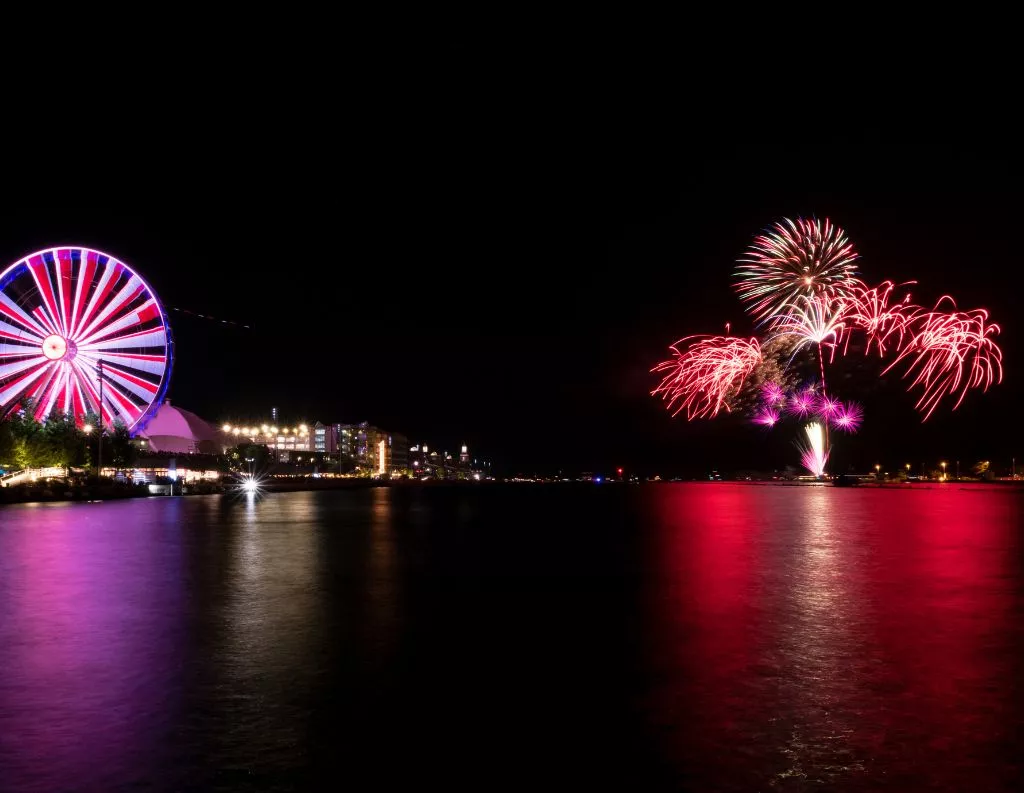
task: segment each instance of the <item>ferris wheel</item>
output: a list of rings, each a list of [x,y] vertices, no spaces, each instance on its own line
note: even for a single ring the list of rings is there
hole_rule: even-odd
[[[85,247],[58,247],[30,254],[0,273],[0,418],[16,407],[28,405],[33,417],[41,422],[53,413],[72,414],[79,425],[87,415],[101,416],[104,426],[122,422],[129,430],[141,429],[161,402],[167,389],[172,361],[172,344],[165,311],[150,287],[136,272],[113,256]]]

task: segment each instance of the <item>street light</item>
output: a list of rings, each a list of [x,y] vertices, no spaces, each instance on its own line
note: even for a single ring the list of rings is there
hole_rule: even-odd
[[[943,460],[940,464],[942,468],[943,472],[942,476],[942,480],[945,481],[946,477],[946,469],[947,463]]]
[[[93,425],[87,423],[83,425],[82,430],[87,435],[91,433],[93,429]]]
[[[881,468],[880,464],[877,464],[873,467],[875,467],[876,475],[876,479],[880,477],[880,468]]]

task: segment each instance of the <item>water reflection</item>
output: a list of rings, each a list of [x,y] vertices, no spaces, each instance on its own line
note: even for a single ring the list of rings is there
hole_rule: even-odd
[[[651,579],[649,669],[656,681],[647,700],[658,740],[681,774],[698,767],[708,779],[729,779],[715,789],[803,789],[807,785],[829,789],[965,789],[985,779],[984,789],[1013,789],[1020,781],[1020,767],[1006,756],[1019,756],[1020,707],[1007,700],[1005,687],[1021,664],[1021,622],[1010,619],[1013,607],[1020,608],[1020,522],[1017,494],[962,491],[857,492],[820,488],[682,486],[658,499],[657,574]]]
[[[174,536],[174,509],[158,520],[135,502],[104,505],[53,505],[6,508],[0,538],[0,652],[0,767],[5,778],[23,781],[26,789],[51,790],[75,787],[75,779],[88,778],[97,783],[121,779],[138,755],[161,756],[167,715],[175,712],[179,704],[184,592],[180,575],[181,549]],[[8,528],[23,520],[27,528]]]

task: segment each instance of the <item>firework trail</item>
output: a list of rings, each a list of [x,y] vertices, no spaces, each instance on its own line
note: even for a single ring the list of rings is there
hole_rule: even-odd
[[[824,432],[821,423],[813,422],[804,426],[807,442],[797,444],[801,454],[801,461],[804,467],[813,475],[817,477],[823,476],[828,456],[825,446]]]
[[[870,354],[873,343],[879,356],[883,358],[890,343],[897,352],[902,348],[905,338],[912,333],[912,326],[919,314],[920,308],[910,303],[908,293],[902,302],[890,305],[891,296],[897,285],[888,280],[876,287],[869,288],[863,281],[854,280],[845,299],[844,312],[847,331],[854,329],[863,331],[867,335],[866,355]],[[851,333],[847,332],[844,347],[845,355]],[[908,282],[899,286],[904,286],[917,282]]]
[[[735,274],[737,278],[736,289],[747,310],[760,323],[773,327],[788,314],[788,306],[802,296],[823,296],[829,300],[845,297],[851,280],[856,274],[854,263],[858,256],[842,230],[829,222],[799,218],[795,221],[787,219],[777,223],[763,235],[757,236],[738,262]]]
[[[915,329],[915,333],[896,358],[882,373],[888,372],[901,362],[909,362],[903,379],[914,377],[907,391],[920,387],[923,391],[914,407],[924,413],[923,420],[927,420],[944,398],[959,395],[952,409],[958,408],[971,388],[980,388],[985,392],[991,384],[1002,380],[1002,352],[992,337],[999,334],[1001,328],[996,324],[987,322],[989,313],[984,309],[962,312],[955,310],[955,301],[945,295],[932,311],[921,315]],[[954,311],[944,312],[938,310],[941,304],[947,300],[953,305]]]
[[[715,417],[723,407],[730,413],[731,409],[727,400],[738,392],[749,375],[755,370],[762,360],[760,346],[756,337],[748,340],[734,337],[710,336],[690,336],[670,346],[674,357],[655,366],[651,372],[667,372],[658,387],[651,394],[660,396],[674,416],[685,410],[688,419]],[[689,345],[683,349],[679,346],[689,341]]]

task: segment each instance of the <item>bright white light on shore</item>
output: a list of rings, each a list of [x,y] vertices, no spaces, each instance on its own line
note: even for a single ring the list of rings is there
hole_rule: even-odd
[[[224,433],[230,432],[232,428],[230,424],[225,423],[222,427],[222,431],[226,432]]]
[[[252,477],[246,479],[243,483],[243,490],[248,494],[252,494],[256,493],[259,488],[258,482]]]
[[[94,427],[90,424],[84,424],[82,428],[82,431],[87,434],[91,433]]]

